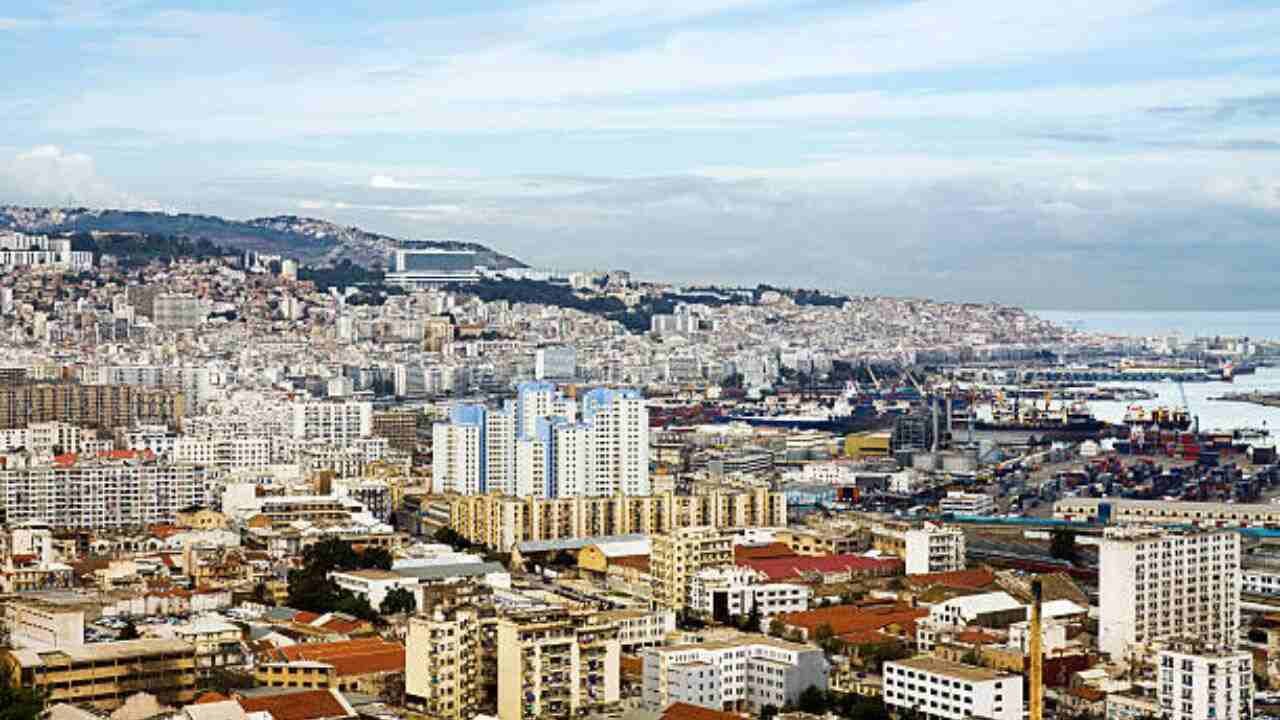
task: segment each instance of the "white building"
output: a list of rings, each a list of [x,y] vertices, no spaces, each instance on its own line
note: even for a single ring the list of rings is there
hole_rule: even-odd
[[[1252,568],[1242,570],[1242,593],[1258,595],[1280,595],[1280,571]]]
[[[177,330],[195,328],[203,323],[207,315],[207,309],[203,300],[189,294],[159,294],[154,297],[152,322],[159,328]]]
[[[949,491],[945,497],[940,500],[940,512],[958,515],[989,515],[994,512],[995,506],[993,498],[987,494]]]
[[[21,267],[47,268],[72,272],[89,271],[93,266],[92,252],[71,250],[71,239],[52,238],[42,235],[29,235],[5,231],[0,233],[0,269],[9,269]]]
[[[552,346],[538,349],[535,354],[535,377],[539,380],[548,380],[571,381],[577,376],[577,355],[576,348],[572,346]]]
[[[823,691],[827,688],[830,666],[822,650],[814,646],[792,643],[757,635],[746,635],[730,640],[655,648],[643,651],[643,701],[649,709],[663,709],[678,701],[718,710],[758,710],[768,705],[780,707],[797,702],[801,693],[812,685]]]
[[[1131,645],[1161,640],[1196,640],[1216,645],[1229,645],[1235,643],[1240,623],[1240,536],[1232,531],[1167,532],[1158,528],[1108,528],[1099,548],[1100,598],[1099,648],[1113,657],[1123,657]]]
[[[883,678],[883,701],[897,713],[916,711],[925,717],[949,720],[962,720],[973,717],[995,720],[1023,720],[1023,677],[926,656],[920,657],[885,663]]]
[[[390,592],[396,589],[405,589],[414,595],[415,607],[421,608],[423,599],[419,579],[395,572],[373,569],[332,572],[329,576],[338,587],[368,601],[371,607],[377,610]]]
[[[906,574],[925,574],[963,570],[966,566],[966,538],[962,528],[924,521],[920,526],[882,525],[874,527],[872,532],[877,540],[877,547],[884,545],[891,547],[904,561]]]
[[[1247,651],[1196,651],[1187,647],[1187,651],[1170,649],[1159,651],[1157,696],[1163,716],[1169,720],[1245,720],[1253,716],[1253,655]]]
[[[722,622],[750,614],[753,609],[757,610],[766,626],[769,619],[780,613],[809,610],[812,590],[809,586],[797,583],[772,583],[765,581],[762,573],[745,566],[703,568],[691,578],[690,608]]]
[[[369,437],[372,432],[372,404],[367,402],[322,401],[318,402],[297,401],[292,404],[292,436],[296,439],[319,440],[339,445],[345,444],[357,439]]]

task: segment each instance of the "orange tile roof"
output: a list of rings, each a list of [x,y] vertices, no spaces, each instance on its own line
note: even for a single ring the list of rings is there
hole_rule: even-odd
[[[405,667],[405,649],[403,645],[385,641],[379,638],[371,638],[329,643],[306,643],[279,648],[268,654],[270,660],[276,662],[311,661],[333,665],[338,676],[352,676],[403,671]]]
[[[628,555],[613,558],[608,561],[608,565],[613,565],[635,569],[647,573],[650,569],[650,557],[647,555]]]
[[[910,585],[920,588],[936,585],[942,585],[955,588],[976,589],[985,588],[995,583],[996,578],[994,573],[988,568],[977,568],[957,571],[906,576],[905,581]]]
[[[626,676],[639,677],[643,675],[643,659],[632,656],[621,656],[619,660],[619,667],[620,675]]]
[[[228,700],[229,698],[219,693],[211,691],[209,691],[200,695],[194,700],[194,704],[205,704],[221,702]]]
[[[268,711],[275,720],[321,720],[352,717],[333,691],[326,689],[321,689],[266,696],[246,697],[237,697],[236,700],[247,713]]]
[[[744,560],[751,559],[764,559],[793,557],[796,555],[787,544],[779,542],[775,542],[760,546],[734,546],[735,563],[740,563]]]
[[[916,620],[929,616],[927,610],[902,604],[863,607],[852,605],[839,605],[814,609],[808,611],[779,614],[778,619],[785,625],[802,628],[811,632],[824,625],[829,625],[835,634],[841,636],[870,630],[881,631],[892,626],[899,626],[905,629],[914,627]]]
[[[956,638],[959,642],[971,644],[987,644],[999,642],[1003,639],[1000,636],[992,633],[988,633],[980,629],[966,629],[957,634]]]
[[[677,702],[666,708],[660,717],[660,720],[742,720],[743,716],[732,713],[716,710],[681,702]]]

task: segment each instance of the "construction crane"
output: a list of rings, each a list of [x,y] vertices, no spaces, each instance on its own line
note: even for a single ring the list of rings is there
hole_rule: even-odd
[[[1037,578],[1032,580],[1031,589],[1033,598],[1029,631],[1028,653],[1030,656],[1028,720],[1043,720],[1043,675],[1042,602],[1043,590],[1041,580]]]
[[[877,392],[881,390],[881,384],[874,372],[872,365],[869,362],[866,367],[869,376]]]
[[[1180,377],[1175,379],[1176,384],[1179,392],[1183,411],[1190,415],[1191,413],[1183,381]],[[1194,426],[1193,431],[1197,436],[1199,433],[1199,427],[1198,416],[1193,416]]]

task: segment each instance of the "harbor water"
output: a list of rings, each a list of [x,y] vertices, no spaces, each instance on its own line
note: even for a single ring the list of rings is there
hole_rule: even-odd
[[[1253,391],[1280,392],[1280,368],[1260,367],[1255,373],[1235,376],[1234,382],[1199,382],[1183,384],[1190,414],[1199,418],[1201,430],[1265,429],[1280,433],[1280,408],[1262,406],[1244,402],[1229,402],[1208,399],[1231,393],[1245,393]],[[1176,382],[1115,382],[1099,383],[1098,387],[1135,387],[1158,393],[1155,399],[1138,401],[1090,401],[1088,406],[1098,419],[1113,423],[1122,423],[1128,406],[1137,405],[1150,409],[1158,406],[1181,407],[1182,397]]]

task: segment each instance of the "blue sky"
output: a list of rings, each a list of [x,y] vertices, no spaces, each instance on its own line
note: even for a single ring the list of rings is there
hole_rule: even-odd
[[[1037,307],[1280,307],[1280,90],[1280,7],[1264,2],[958,0],[954,2],[764,2],[760,0],[298,3],[80,1],[28,3],[11,0],[0,7],[0,202],[177,209],[238,217],[302,213],[409,237],[468,236],[544,267],[629,267],[641,275],[687,281],[773,282],[865,292],[1013,302]]]

